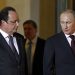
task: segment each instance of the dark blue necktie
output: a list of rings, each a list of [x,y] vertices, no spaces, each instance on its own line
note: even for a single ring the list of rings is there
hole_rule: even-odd
[[[74,35],[70,35],[71,40],[72,38],[71,43],[71,47],[74,54],[75,54],[75,36]]]
[[[19,60],[19,56],[15,47],[13,41],[13,37],[11,36],[9,36],[9,46],[11,47],[12,51],[14,54],[17,60]]]

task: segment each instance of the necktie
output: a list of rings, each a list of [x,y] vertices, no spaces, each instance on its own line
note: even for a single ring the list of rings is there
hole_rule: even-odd
[[[27,52],[28,56],[28,67],[29,75],[30,75],[32,71],[32,67],[30,66],[32,66],[31,61],[31,55],[32,43],[33,42],[29,41],[28,46]]]
[[[13,37],[11,36],[9,36],[9,45],[11,48],[17,60],[19,60],[19,56],[15,47],[13,41]]]
[[[75,54],[75,39],[74,35],[70,35],[71,40],[72,39],[71,43],[71,47],[74,54]]]

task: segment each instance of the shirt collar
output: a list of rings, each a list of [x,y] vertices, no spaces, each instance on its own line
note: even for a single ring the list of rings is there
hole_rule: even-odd
[[[1,29],[0,30],[1,35],[2,34],[4,38],[7,38],[8,36],[8,34]]]
[[[65,34],[66,38],[67,38],[71,35],[69,35]],[[74,34],[70,34],[73,35],[75,36],[75,33],[72,33]]]
[[[37,40],[37,36],[32,40],[31,40],[33,44],[36,44]],[[26,41],[27,45],[29,43],[29,39],[27,39]]]
[[[0,28],[0,32],[4,38],[6,38],[10,35],[8,34],[4,31],[1,29]],[[13,36],[12,34],[11,36]]]

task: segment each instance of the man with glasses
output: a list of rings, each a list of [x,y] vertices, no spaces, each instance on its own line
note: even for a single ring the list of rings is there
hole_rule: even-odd
[[[25,52],[23,44],[24,39],[23,36],[17,33],[16,33],[19,23],[19,18],[15,9],[11,7],[6,7],[2,9],[0,13],[0,75],[27,75],[26,70],[26,61]]]

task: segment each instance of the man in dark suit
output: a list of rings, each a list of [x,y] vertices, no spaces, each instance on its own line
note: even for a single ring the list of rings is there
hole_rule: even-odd
[[[70,35],[74,35],[75,37],[75,12],[71,10],[66,10],[60,14],[60,23],[62,30],[60,33],[58,33],[55,35],[49,38],[48,39],[46,43],[44,52],[43,63],[43,74],[46,75],[53,75],[54,72],[54,75],[75,75],[75,55],[73,50],[71,47],[72,42],[71,44],[72,38],[71,40]]]
[[[31,54],[31,58],[30,58],[31,62],[30,64],[29,61],[30,62],[29,60],[28,63],[28,70],[29,75],[43,75],[43,54],[44,50],[45,40],[40,38],[40,37],[37,36],[37,24],[32,20],[27,20],[23,23],[24,33],[26,38],[25,41],[25,47],[27,55],[27,59],[30,55],[28,55],[28,42],[31,41],[32,42],[31,47],[32,45],[31,49],[31,53],[29,54]],[[31,64],[31,67],[29,67],[29,66]],[[31,69],[30,70],[30,68],[31,68]]]
[[[15,9],[11,7],[6,7],[2,9],[0,13],[0,75],[27,75],[26,72],[26,65],[25,67],[26,63],[26,59],[25,55],[24,44],[23,45],[24,40],[23,36],[19,35],[21,34],[16,33],[17,27],[18,29],[18,23],[19,25],[18,21],[19,19],[17,13]],[[9,37],[11,36],[12,40],[12,42]]]

